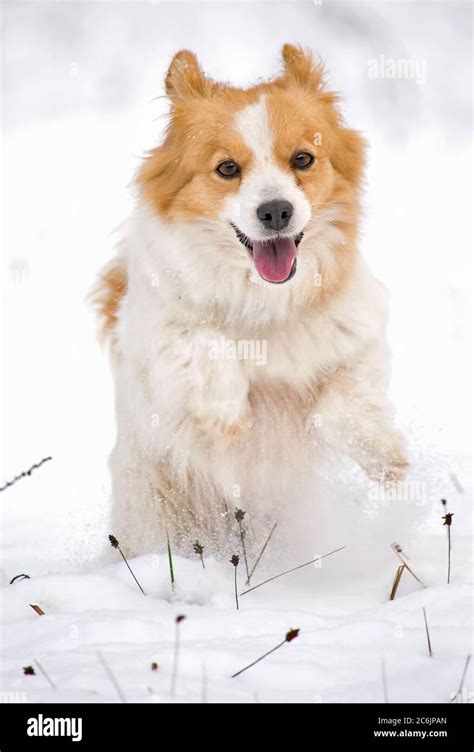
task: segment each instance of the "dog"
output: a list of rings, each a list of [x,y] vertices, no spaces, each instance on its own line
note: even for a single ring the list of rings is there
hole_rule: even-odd
[[[338,96],[327,89],[324,65],[304,48],[287,44],[282,49],[283,71],[274,79],[242,90],[206,77],[193,53],[184,49],[174,56],[164,82],[171,109],[163,142],[146,156],[135,177],[136,206],[122,230],[115,258],[102,270],[93,294],[103,334],[109,344],[115,382],[117,437],[111,458],[113,531],[130,555],[163,548],[169,538],[179,550],[188,551],[196,536],[217,548],[236,506],[264,516],[282,504],[294,504],[325,447],[351,458],[374,481],[386,484],[402,480],[408,467],[403,436],[395,429],[388,399],[389,357],[386,340],[387,291],[371,274],[357,247],[365,143],[360,134],[346,126],[338,109]]]

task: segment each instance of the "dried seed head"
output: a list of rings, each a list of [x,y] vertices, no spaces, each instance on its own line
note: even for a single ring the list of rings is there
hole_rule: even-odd
[[[290,629],[287,633],[285,638],[286,642],[290,642],[297,637],[298,637],[300,629]]]
[[[116,537],[111,534],[108,536],[111,546],[117,549],[119,547],[119,543]]]
[[[176,615],[175,622],[178,624],[186,618],[186,616],[184,615],[178,615],[177,617]]]
[[[204,546],[197,540],[196,540],[193,546],[194,552],[199,555],[202,555],[204,550]]]
[[[35,671],[32,665],[24,667],[23,666],[23,671],[24,675],[35,675]]]
[[[158,670],[159,666],[160,665],[156,662],[152,662],[151,665],[151,670],[154,671]]]
[[[245,516],[246,512],[240,509],[236,508],[234,516],[235,516],[235,518],[239,523],[242,522]]]
[[[236,554],[235,554],[231,557],[230,561],[231,565],[232,563],[234,567],[237,567],[239,563],[239,556]]]
[[[454,513],[447,513],[446,515],[441,518],[444,520],[444,521],[443,525],[451,526],[452,523],[452,519],[454,515]]]

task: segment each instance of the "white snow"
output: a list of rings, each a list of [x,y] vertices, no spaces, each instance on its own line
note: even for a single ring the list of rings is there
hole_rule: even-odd
[[[25,701],[100,702],[121,701],[97,653],[106,661],[128,702],[383,702],[383,672],[389,702],[447,702],[458,688],[467,654],[472,650],[472,529],[470,461],[469,273],[470,269],[469,96],[465,89],[469,60],[469,7],[462,4],[280,3],[268,14],[268,4],[82,3],[4,5],[4,155],[3,174],[4,410],[3,483],[49,454],[54,459],[0,495],[2,693],[19,692]],[[410,480],[421,484],[421,502],[382,502],[369,496],[365,480],[336,460],[320,469],[312,508],[294,510],[292,524],[281,519],[253,583],[344,545],[346,550],[241,597],[236,611],[230,554],[238,550],[238,536],[226,543],[222,562],[206,558],[206,570],[191,550],[189,558],[175,557],[176,587],[171,589],[167,557],[162,552],[129,562],[147,595],[143,597],[117,551],[107,545],[108,453],[114,440],[113,397],[107,360],[95,341],[95,324],[83,301],[100,265],[113,254],[113,230],[131,208],[127,185],[143,151],[158,140],[165,110],[161,82],[171,54],[182,46],[194,48],[208,73],[241,85],[274,73],[283,41],[298,41],[320,51],[331,69],[334,87],[344,92],[346,116],[370,141],[362,246],[371,266],[392,292],[393,397],[400,422],[409,435],[413,464]],[[427,82],[369,79],[367,61],[380,55],[426,60]],[[387,602],[398,561],[389,544],[400,542],[424,589],[405,571],[395,602]],[[301,628],[300,636],[234,680],[231,675],[280,642],[289,628]],[[453,513],[451,584],[447,584],[447,530],[442,524],[442,496]],[[176,616],[183,613],[176,692],[170,696]],[[434,657],[428,655],[422,606],[427,615]],[[471,673],[466,677],[464,701],[473,700]],[[34,661],[38,660],[56,686],[52,689]],[[22,667],[35,665],[36,676],[24,676]],[[239,589],[246,587],[242,562],[239,566]],[[46,614],[38,616],[28,604],[39,604]],[[8,584],[20,572],[32,578]]]

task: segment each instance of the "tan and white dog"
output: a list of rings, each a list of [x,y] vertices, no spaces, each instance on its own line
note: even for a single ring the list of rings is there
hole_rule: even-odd
[[[360,187],[365,145],[359,134],[345,126],[336,106],[337,97],[326,90],[322,65],[300,47],[283,46],[284,73],[272,81],[243,90],[215,82],[203,74],[194,53],[182,50],[172,60],[165,82],[172,109],[163,143],[147,156],[136,178],[137,208],[125,226],[117,256],[102,272],[94,294],[111,349],[116,388],[117,438],[111,461],[113,484],[113,531],[131,554],[164,546],[167,530],[175,545],[189,550],[189,538],[217,543],[236,505],[257,514],[270,512],[275,505],[294,503],[325,444],[353,458],[372,479],[385,483],[402,479],[407,465],[401,436],[394,428],[386,394],[390,367],[385,340],[387,309],[385,289],[373,278],[357,249]]]

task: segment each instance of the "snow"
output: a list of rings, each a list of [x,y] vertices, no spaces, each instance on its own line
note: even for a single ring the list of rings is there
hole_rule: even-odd
[[[199,562],[179,557],[175,558],[176,586],[172,592],[166,556],[143,556],[130,563],[147,596],[141,594],[123,563],[118,562],[87,573],[52,575],[19,581],[3,591],[4,690],[26,693],[27,702],[110,702],[121,700],[97,656],[102,655],[128,702],[203,702],[203,693],[208,702],[384,702],[382,664],[385,668],[389,702],[447,702],[457,689],[471,638],[470,608],[471,586],[457,576],[449,586],[428,579],[426,589],[412,583],[406,573],[396,600],[387,604],[387,586],[369,595],[363,591],[365,580],[350,578],[350,555],[347,551],[345,582],[334,581],[329,562],[317,571],[313,566],[307,574],[295,573],[240,597],[240,611],[235,608],[232,564],[207,560],[205,571]],[[281,641],[290,627],[302,630],[298,638],[234,680],[232,675]],[[170,695],[176,615],[187,616],[180,624],[180,653],[175,696]],[[37,658],[56,686],[52,689],[36,668],[36,676],[23,676],[21,667],[34,664]],[[422,608],[426,608],[434,657],[428,655]],[[28,603],[39,604],[46,614],[38,617]],[[155,660],[159,666],[156,672],[150,668]]]
[[[3,378],[5,437],[0,476],[5,482],[49,454],[53,459],[0,495],[2,692],[20,692],[27,702],[121,702],[98,654],[102,656],[129,702],[383,702],[385,672],[388,701],[445,703],[458,688],[467,654],[472,650],[472,501],[470,467],[469,271],[470,259],[469,109],[464,85],[469,57],[469,11],[464,4],[279,3],[269,15],[267,4],[213,3],[73,3],[5,4],[3,216],[4,363]],[[420,485],[420,501],[383,502],[352,469],[336,460],[319,469],[312,507],[293,511],[278,526],[252,584],[344,545],[345,550],[242,596],[236,611],[230,555],[239,551],[238,535],[223,544],[222,561],[205,557],[205,571],[195,554],[174,558],[175,590],[171,588],[167,558],[162,551],[129,562],[147,595],[142,595],[117,551],[108,546],[108,455],[114,439],[113,398],[108,365],[95,340],[95,324],[83,301],[99,267],[112,255],[114,229],[131,208],[127,185],[143,151],[158,140],[163,121],[162,78],[171,54],[182,46],[195,49],[208,73],[241,84],[273,74],[282,42],[300,40],[326,57],[335,87],[344,93],[346,117],[370,142],[362,247],[370,265],[392,292],[393,397],[399,421],[409,435],[413,464],[410,479]],[[426,82],[369,79],[367,61],[382,55],[426,60]],[[405,571],[395,601],[387,600],[399,561],[389,546],[400,542],[424,588]],[[234,680],[231,675],[279,643],[291,627],[300,629],[300,636]],[[447,584],[447,535],[440,498],[453,513],[451,583]],[[170,696],[176,616],[182,614],[176,693]],[[21,669],[38,661],[54,682],[54,690],[37,667],[35,676],[25,676]],[[422,606],[428,620],[434,657],[428,655]],[[263,542],[248,535],[252,562]],[[467,674],[465,698],[472,698],[472,674]],[[240,591],[246,587],[242,561],[238,570]],[[39,604],[46,614],[38,616],[28,604]],[[31,577],[8,584],[20,572]]]

